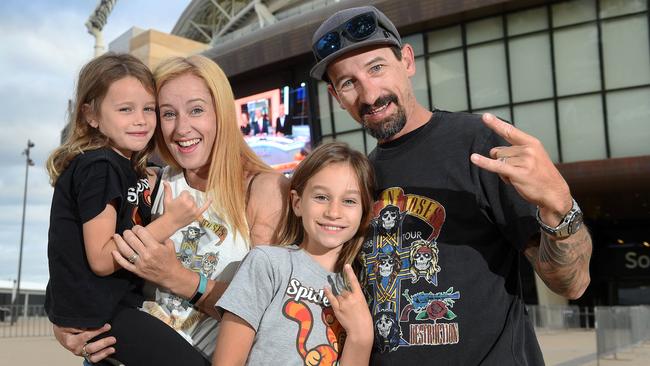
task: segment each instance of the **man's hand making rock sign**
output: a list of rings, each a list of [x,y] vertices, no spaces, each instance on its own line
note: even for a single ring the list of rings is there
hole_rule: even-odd
[[[538,139],[497,118],[493,115],[485,113],[481,118],[488,127],[512,145],[496,147],[489,152],[490,158],[475,153],[471,155],[471,161],[478,167],[498,174],[504,182],[512,185],[522,198],[538,207],[540,221],[551,228],[558,226],[572,209],[574,205],[568,184],[556,168],[542,144]],[[547,286],[560,295],[574,299],[580,297],[589,283],[588,267],[592,248],[590,235],[583,225],[576,232],[564,238],[542,233],[540,240],[530,243],[524,253]]]

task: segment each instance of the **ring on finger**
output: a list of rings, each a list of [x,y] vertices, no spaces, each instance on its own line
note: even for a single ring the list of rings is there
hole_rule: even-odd
[[[140,256],[136,253],[133,253],[132,255],[127,258],[127,259],[131,264],[135,264],[135,263],[139,257]]]
[[[91,355],[86,349],[87,344],[84,344],[81,351],[81,356],[85,358],[87,360]]]

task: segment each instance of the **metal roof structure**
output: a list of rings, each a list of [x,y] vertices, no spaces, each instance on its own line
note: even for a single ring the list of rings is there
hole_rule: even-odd
[[[171,33],[180,36],[215,46],[249,33],[257,31],[284,19],[324,7],[331,3],[338,3],[340,0],[314,0],[310,1],[298,0],[192,0],[178,20]]]

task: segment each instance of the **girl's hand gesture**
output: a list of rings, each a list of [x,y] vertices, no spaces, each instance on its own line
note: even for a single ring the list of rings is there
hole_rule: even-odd
[[[373,339],[373,324],[372,317],[369,311],[367,302],[357,278],[351,266],[346,263],[344,270],[347,278],[350,283],[350,291],[343,290],[339,295],[334,295],[331,289],[327,285],[324,289],[325,294],[330,303],[336,318],[346,331],[346,342],[351,341],[360,342],[360,344],[368,344],[372,345]]]
[[[167,221],[174,230],[175,231],[184,227],[195,220],[200,220],[203,214],[209,207],[212,201],[209,199],[199,208],[190,194],[186,191],[182,191],[177,197],[173,198],[170,185],[167,181],[162,182],[164,190],[163,207],[164,211],[161,218],[165,217]]]

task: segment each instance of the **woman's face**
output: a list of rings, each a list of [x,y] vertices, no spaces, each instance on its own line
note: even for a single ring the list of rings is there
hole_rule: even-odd
[[[193,173],[206,178],[211,161],[211,154],[215,141],[217,129],[216,113],[210,92],[202,78],[188,73],[166,82],[160,90],[159,95],[160,125],[165,144],[177,163],[188,173]]]

